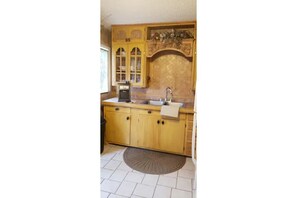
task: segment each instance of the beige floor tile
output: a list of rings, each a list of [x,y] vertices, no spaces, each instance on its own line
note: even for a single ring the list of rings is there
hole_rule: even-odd
[[[171,192],[171,188],[163,186],[161,186],[157,185],[155,190],[153,198],[170,198]]]
[[[109,179],[112,180],[122,182],[126,176],[128,172],[128,171],[119,170],[115,170],[112,175],[111,175]]]
[[[144,177],[144,174],[135,173],[133,172],[129,172],[125,178],[124,180],[127,181],[135,182],[137,183],[141,183]]]
[[[191,179],[184,178],[180,177],[178,177],[177,180],[177,186],[176,188],[178,189],[190,191],[192,190]]]
[[[159,176],[160,175],[145,174],[144,178],[142,182],[142,184],[155,186],[157,183]]]
[[[109,169],[114,170],[118,168],[118,166],[122,163],[120,161],[114,160],[110,160],[104,167],[105,169]]]
[[[177,175],[177,171],[167,174],[162,175],[164,176],[169,177],[175,177],[176,179]]]
[[[103,168],[102,167],[100,173],[102,178],[107,179],[112,175],[114,171],[112,170],[107,169]]]
[[[132,197],[131,196],[135,188],[136,184],[136,183],[133,182],[123,181],[120,186],[116,193],[116,194],[128,197]]]
[[[195,170],[195,166],[191,158],[187,158],[186,161],[185,165],[181,168],[183,169],[188,170],[190,170],[194,171]]]
[[[178,172],[178,177],[182,177],[192,179],[195,177],[195,171],[188,170],[182,169],[181,168]]]
[[[158,186],[159,185],[175,188],[176,186],[176,178],[170,177],[166,177],[161,175],[159,178],[158,182]]]
[[[118,170],[132,171],[134,169],[130,168],[124,161],[122,162],[121,163],[117,169]]]
[[[109,194],[111,195],[107,198],[128,198],[123,196],[113,194]]]
[[[102,191],[101,192],[101,196],[99,197],[103,198],[107,198],[108,197],[110,193],[109,193]]]
[[[141,184],[137,184],[136,188],[135,189],[133,194],[139,196],[147,198],[151,198],[153,197],[154,189],[156,189],[152,186],[145,185]]]
[[[122,153],[123,149],[115,147],[114,147],[110,149],[109,148],[109,152],[117,154]]]
[[[133,172],[141,174],[145,174],[145,173],[132,169],[132,173]]]
[[[115,193],[120,185],[121,183],[116,181],[108,180],[107,179],[103,181],[101,185],[101,190],[106,192]]]
[[[171,198],[192,198],[192,193],[190,192],[176,189],[172,189]]]
[[[116,154],[117,153],[103,153],[105,154],[101,154],[101,159],[107,160],[111,160]]]
[[[103,168],[109,161],[110,160],[101,159],[100,162],[100,167]]]
[[[115,160],[120,161],[124,161],[123,158],[123,153],[118,153],[112,158]]]
[[[112,147],[111,146],[112,149],[120,151],[120,152],[126,149],[128,147],[117,145],[111,145]]]

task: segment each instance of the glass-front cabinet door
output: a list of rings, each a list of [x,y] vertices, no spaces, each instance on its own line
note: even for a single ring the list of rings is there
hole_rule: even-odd
[[[143,87],[145,86],[144,78],[145,68],[145,63],[144,44],[136,44],[131,43],[127,44],[121,44],[113,45],[113,72],[112,70],[113,76],[113,86],[117,86],[117,83],[128,81],[130,81],[130,82],[132,86]]]
[[[127,45],[119,45],[113,47],[113,85],[116,85],[116,83],[128,81],[127,75],[128,76],[127,60],[128,62],[127,54],[128,56],[128,50]]]
[[[144,48],[143,44],[130,44],[129,47],[129,79],[131,84],[135,86],[143,86],[144,67]]]

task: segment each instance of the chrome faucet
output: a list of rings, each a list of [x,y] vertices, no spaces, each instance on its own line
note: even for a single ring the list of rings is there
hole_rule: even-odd
[[[173,97],[172,89],[169,87],[166,88],[166,93],[165,102],[171,102],[171,101]]]

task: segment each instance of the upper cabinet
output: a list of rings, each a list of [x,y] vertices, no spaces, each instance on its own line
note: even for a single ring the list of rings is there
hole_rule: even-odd
[[[113,45],[112,48],[112,56],[113,74],[113,84],[115,84],[115,82],[124,82],[128,80],[128,58],[128,45],[124,44],[120,44],[118,45]]]
[[[129,44],[129,81],[135,86],[141,86],[145,85],[144,79],[145,77],[145,69],[144,64],[145,60],[144,51],[144,44],[131,44],[133,43]]]
[[[130,26],[124,25],[126,26],[113,26],[112,29],[112,42],[141,42],[145,41],[145,26]]]
[[[131,85],[133,86],[144,87],[146,83],[145,80],[146,75],[145,60],[144,44],[142,43],[121,43],[119,44],[113,44],[112,48],[112,54],[113,76],[113,85],[117,85],[116,84],[121,82],[130,81]]]
[[[145,46],[145,32],[146,26],[139,26],[131,25],[133,26],[124,25],[122,26],[112,26],[112,69],[112,85],[114,86],[118,83],[128,81],[130,80],[131,86],[140,87],[146,87],[146,70],[145,63],[146,65]]]

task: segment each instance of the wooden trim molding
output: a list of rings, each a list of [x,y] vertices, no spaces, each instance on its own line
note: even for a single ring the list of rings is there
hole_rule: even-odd
[[[158,41],[148,40],[147,43],[147,57],[152,57],[159,52],[169,50],[177,51],[181,53],[185,56],[188,57],[192,57],[193,55],[193,39],[184,39],[181,44],[178,46],[174,43],[165,43]]]

